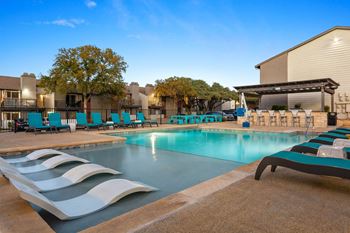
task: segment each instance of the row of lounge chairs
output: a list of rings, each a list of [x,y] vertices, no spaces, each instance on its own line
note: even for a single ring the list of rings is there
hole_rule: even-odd
[[[101,113],[97,112],[92,112],[91,116],[92,118],[92,123],[88,122],[86,113],[81,113],[77,112],[76,114],[77,128],[88,129],[106,129],[110,127],[117,128],[136,127],[139,125],[143,127],[148,124],[151,128],[155,124],[158,128],[158,122],[155,120],[146,120],[144,114],[141,112],[137,112],[137,121],[132,121],[129,113],[125,112],[122,113],[123,121],[121,121],[118,113],[111,113],[111,122],[103,122],[102,119]],[[49,113],[48,117],[49,125],[43,125],[41,113],[34,112],[30,112],[28,115],[28,119],[29,127],[27,131],[39,132],[43,131],[50,132],[57,131],[65,129],[71,131],[70,126],[66,124],[62,124],[61,118],[59,113]]]
[[[323,133],[307,142],[295,146],[290,149],[290,151],[281,151],[272,155],[263,158],[257,168],[254,179],[259,180],[263,172],[267,166],[271,166],[271,171],[274,172],[278,166],[284,167],[303,172],[313,174],[320,175],[333,176],[343,178],[350,179],[350,141],[348,137],[350,136],[350,128],[336,128],[338,129]],[[341,150],[339,154],[344,154],[343,158],[335,156],[331,154],[320,154],[322,148],[329,148],[336,151]]]
[[[167,123],[170,124],[198,124],[205,123],[222,122],[223,120],[223,116],[218,114],[209,114],[207,115],[173,115],[169,118]]]
[[[13,159],[5,159],[0,157],[0,171],[17,189],[21,197],[29,202],[38,206],[54,215],[62,220],[75,219],[95,212],[105,208],[130,194],[137,192],[146,192],[155,191],[156,188],[134,181],[123,179],[111,179],[101,183],[91,189],[86,193],[68,200],[58,201],[51,200],[44,196],[41,192],[51,191],[71,186],[81,182],[90,177],[98,174],[105,173],[113,175],[121,174],[120,172],[102,166],[97,164],[93,164],[84,159],[58,151],[49,149],[43,149],[31,153],[24,157]],[[29,173],[52,169],[59,165],[73,161],[85,163],[72,168],[59,177],[36,181],[30,179],[22,174]],[[16,163],[23,163],[47,157],[52,156],[39,165],[20,167],[12,166]],[[37,166],[41,166],[39,170]]]

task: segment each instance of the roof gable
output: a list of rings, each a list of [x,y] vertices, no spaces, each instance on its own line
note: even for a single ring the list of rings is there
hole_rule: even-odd
[[[348,26],[336,26],[332,28],[317,35],[295,46],[276,55],[260,63],[255,66],[256,69],[260,69],[260,66],[265,63],[277,57],[290,52],[291,51],[296,49],[306,44],[323,36],[335,30],[350,30],[350,27]]]
[[[20,78],[18,77],[4,76],[0,76],[0,89],[7,90],[20,90]]]

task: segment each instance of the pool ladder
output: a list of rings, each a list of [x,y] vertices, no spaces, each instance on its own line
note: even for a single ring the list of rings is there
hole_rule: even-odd
[[[310,127],[311,121],[307,121],[306,129],[305,134],[306,137],[308,133]]]

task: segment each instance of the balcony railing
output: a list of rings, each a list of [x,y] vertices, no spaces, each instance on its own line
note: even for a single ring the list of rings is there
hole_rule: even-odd
[[[37,104],[36,99],[28,99],[10,98],[6,98],[1,101],[1,105],[0,106],[3,108],[33,108],[37,107]]]

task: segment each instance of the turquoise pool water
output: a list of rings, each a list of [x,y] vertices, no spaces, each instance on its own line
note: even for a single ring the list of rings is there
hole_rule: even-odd
[[[126,143],[142,146],[150,147],[155,154],[157,150],[164,150],[173,151],[214,158],[233,161],[243,163],[250,163],[263,157],[287,148],[307,140],[309,138],[305,135],[281,133],[254,132],[240,131],[211,131],[194,129],[196,130],[174,130],[153,132],[133,133],[128,133],[116,134],[127,138]]]

